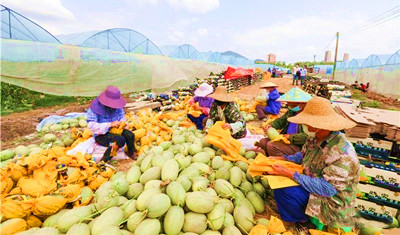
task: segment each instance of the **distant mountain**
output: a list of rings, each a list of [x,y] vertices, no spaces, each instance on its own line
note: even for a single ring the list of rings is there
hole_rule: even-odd
[[[247,59],[247,58],[235,52],[231,51],[228,51],[220,53],[223,55],[229,56],[233,56],[242,58]]]

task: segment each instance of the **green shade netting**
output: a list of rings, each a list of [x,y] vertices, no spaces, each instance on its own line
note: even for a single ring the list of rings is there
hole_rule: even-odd
[[[113,51],[95,48],[85,48],[71,45],[46,43],[17,40],[1,39],[1,77],[2,81],[36,91],[55,95],[74,96],[96,96],[109,85],[114,85],[120,88],[123,93],[142,91],[147,89],[166,90],[173,89],[181,85],[188,85],[193,83],[196,77],[203,78],[208,76],[210,72],[219,73],[228,67],[225,65],[192,60],[176,60],[165,56],[147,55]]]

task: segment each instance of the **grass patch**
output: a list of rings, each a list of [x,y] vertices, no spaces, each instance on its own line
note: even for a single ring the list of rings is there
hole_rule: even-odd
[[[366,101],[364,104],[365,107],[375,108],[379,108],[383,109],[385,107],[381,102],[374,100],[370,101]]]
[[[24,88],[7,83],[1,82],[1,98],[0,115],[3,116],[18,112],[21,112],[44,107],[50,107],[58,105],[66,105],[70,103],[77,102],[81,104],[85,103],[95,98],[96,97],[84,97],[62,96],[44,94]]]
[[[2,109],[0,110],[0,114],[1,116],[5,116],[10,114],[13,113],[17,113],[27,111],[32,109],[32,107],[30,106],[26,106],[24,107],[18,107],[14,109]]]
[[[33,108],[48,107],[59,105],[61,105],[75,102],[78,100],[74,97],[60,96],[49,95],[45,95],[43,98],[35,99],[33,102]]]
[[[362,101],[366,101],[367,100],[367,96],[361,91],[356,89],[353,89],[352,92],[351,98],[354,99]]]

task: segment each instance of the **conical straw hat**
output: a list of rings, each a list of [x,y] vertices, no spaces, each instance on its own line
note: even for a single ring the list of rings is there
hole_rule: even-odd
[[[270,87],[277,87],[279,86],[271,82],[267,82],[263,84],[260,86],[260,89],[262,89]]]
[[[217,86],[214,93],[208,96],[216,100],[224,102],[233,102],[234,100],[232,96],[227,92],[227,88],[224,86]]]
[[[303,111],[298,114],[298,115],[288,118],[289,122],[301,124],[305,124],[315,128],[333,131],[339,131],[344,129],[348,129],[356,126],[356,123],[336,113],[333,108],[330,101],[324,98],[319,97],[315,97],[308,101]]]
[[[277,101],[287,102],[291,102],[304,103],[308,102],[312,97],[310,94],[304,91],[297,87],[293,88],[279,98]]]

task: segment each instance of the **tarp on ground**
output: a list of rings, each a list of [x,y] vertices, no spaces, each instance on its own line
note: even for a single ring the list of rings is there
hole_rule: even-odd
[[[69,96],[96,96],[109,85],[114,85],[119,87],[123,93],[153,89],[162,91],[176,88],[180,86],[193,84],[196,77],[203,78],[211,73],[219,73],[227,69],[225,65],[193,60],[177,60],[164,56],[138,54],[93,48],[85,48],[72,45],[36,42],[19,40],[1,39],[1,81],[12,84],[32,90],[49,94]]]
[[[249,69],[239,68],[228,67],[224,76],[226,80],[228,80],[240,78],[244,77],[249,76],[253,77],[254,75],[253,69]]]

